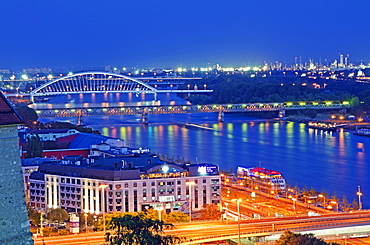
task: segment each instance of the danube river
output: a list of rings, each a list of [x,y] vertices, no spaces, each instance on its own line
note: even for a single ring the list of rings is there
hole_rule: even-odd
[[[217,114],[149,115],[149,125],[140,125],[140,116],[120,116],[86,117],[82,119],[86,125],[98,130],[104,135],[124,139],[127,146],[138,147],[149,147],[154,152],[201,162],[209,162],[219,165],[222,171],[236,170],[237,166],[260,166],[281,172],[290,185],[313,187],[319,192],[323,188],[331,194],[337,193],[340,198],[345,194],[350,203],[356,197],[357,188],[361,185],[363,208],[370,208],[370,143],[370,137],[355,136],[348,132],[325,132],[317,130],[308,129],[305,124],[281,121],[271,122],[249,117],[243,114],[225,114],[225,122],[221,123],[217,122]],[[94,106],[101,105],[108,106],[118,103],[127,105],[134,104],[184,104],[184,101],[172,95],[161,95],[160,102],[152,102],[149,94],[145,96],[96,94],[92,95],[61,96],[56,98],[48,104],[37,104],[36,107],[56,108],[61,106],[65,107]],[[76,123],[76,118],[59,119]],[[43,122],[52,120],[42,118]],[[185,123],[195,124],[187,127]]]

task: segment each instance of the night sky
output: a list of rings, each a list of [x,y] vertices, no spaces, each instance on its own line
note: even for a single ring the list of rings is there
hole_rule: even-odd
[[[369,0],[352,1],[348,0],[231,0],[225,1],[189,0],[185,1],[167,0],[113,0],[109,1],[85,0],[10,0],[0,3],[0,69],[16,69],[30,67],[57,67],[61,68],[98,67],[107,65],[133,67],[132,66],[166,68],[182,66],[191,67],[212,65],[217,63],[224,67],[231,66],[261,65],[263,61],[272,62],[278,61],[290,64],[294,63],[294,57],[302,57],[303,62],[311,58],[316,62],[327,58],[329,62],[339,58],[337,53],[350,54],[350,62],[370,62]]]

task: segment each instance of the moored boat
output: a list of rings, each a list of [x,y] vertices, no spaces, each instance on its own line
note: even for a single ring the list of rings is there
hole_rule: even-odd
[[[247,168],[247,167],[238,166],[237,171],[237,178],[246,180],[252,185],[256,185],[253,187],[257,187],[262,190],[268,191],[268,192],[277,194],[278,193],[285,192],[286,188],[286,182],[280,172],[259,167],[251,167]]]
[[[330,123],[314,122],[309,122],[308,125],[309,128],[316,129],[320,130],[329,131],[335,132],[337,129],[337,125],[334,123]]]
[[[366,136],[370,137],[370,129],[368,129],[362,128],[364,129],[360,129],[354,130],[356,131],[352,134],[362,136]]]

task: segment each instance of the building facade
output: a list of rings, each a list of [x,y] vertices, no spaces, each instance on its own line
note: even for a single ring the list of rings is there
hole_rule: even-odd
[[[38,171],[31,174],[30,179],[30,204],[37,209],[45,211],[51,208],[62,208],[71,213],[86,213],[99,214],[103,212],[137,212],[159,207],[164,208],[167,212],[174,211],[186,211],[190,202],[192,210],[200,210],[204,204],[219,204],[221,197],[221,183],[218,166],[210,164],[202,164],[180,165],[161,161],[153,154],[145,152],[143,153],[136,153],[118,157],[91,157],[85,160],[77,156],[65,160],[58,163],[45,163],[40,165]]]

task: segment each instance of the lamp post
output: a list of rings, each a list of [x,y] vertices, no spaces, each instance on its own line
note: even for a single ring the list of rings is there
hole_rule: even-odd
[[[339,208],[338,203],[337,201],[331,201],[331,204],[333,204],[337,206],[337,207],[336,211],[339,212]]]
[[[292,198],[293,204],[293,206],[294,212],[296,208],[295,203],[297,199],[296,198]]]
[[[43,236],[43,217],[44,213],[42,212],[40,212],[40,236]]]
[[[324,201],[323,206],[325,210],[325,208],[326,199],[325,195],[321,194],[317,195],[325,200]]]
[[[102,204],[103,220],[103,226],[104,236],[106,232],[106,228],[105,213],[105,188],[106,188],[109,186],[105,184],[101,184],[100,186],[99,184],[99,188],[102,188]]]
[[[194,181],[191,181],[186,183],[188,186],[189,184],[189,199],[188,204],[189,202],[189,218],[190,216],[189,222],[193,221],[192,220],[192,186],[196,184],[195,183]]]
[[[225,203],[226,208],[225,209],[225,214],[226,224],[228,224],[227,213],[228,215],[228,204],[230,203]]]
[[[87,220],[88,214],[86,213],[84,213],[85,221],[85,233],[87,233]]]
[[[238,245],[242,244],[241,243],[241,239],[240,234],[241,236],[240,227],[240,202],[243,200],[241,199],[232,199],[232,201],[236,202],[237,206],[238,218]]]
[[[158,218],[160,222],[161,220],[161,213],[163,209],[164,211],[164,207],[162,206],[160,207],[153,208],[158,211]]]
[[[359,202],[358,200],[359,204],[359,210],[362,210],[362,205],[361,198],[362,194],[360,188],[360,186],[358,186],[358,190],[356,194],[358,195],[358,198]]]

